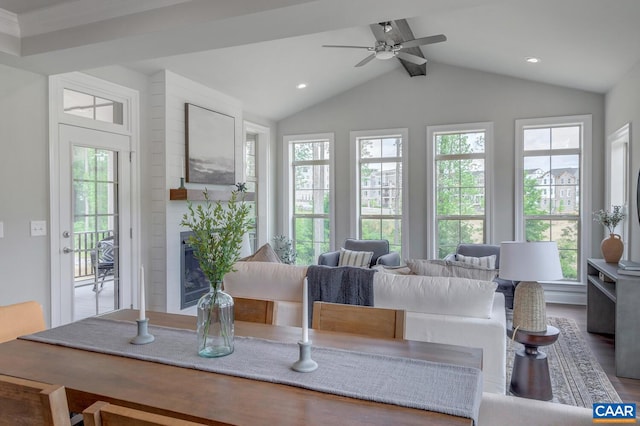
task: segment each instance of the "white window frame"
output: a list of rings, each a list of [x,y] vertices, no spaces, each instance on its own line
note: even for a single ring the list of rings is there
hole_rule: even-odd
[[[592,164],[592,115],[582,115],[538,118],[532,119],[520,119],[515,121],[515,163],[516,167],[515,174],[515,240],[524,241],[525,237],[524,208],[523,204],[524,166],[524,148],[523,133],[526,128],[537,127],[551,127],[573,125],[581,126],[580,167],[580,197],[578,225],[579,234],[578,255],[578,265],[579,271],[577,281],[559,281],[550,283],[565,286],[586,285],[586,260],[590,252],[591,242],[591,234],[590,229],[591,223],[590,216],[592,209],[591,192],[592,184],[591,173],[586,173],[588,166]],[[562,150],[557,150],[557,155],[562,154]]]
[[[270,194],[269,187],[269,148],[271,144],[271,132],[269,127],[246,121],[243,122],[244,131],[244,136],[248,133],[257,134],[256,149],[256,175],[257,190],[256,197],[257,231],[257,246],[259,247],[268,242],[271,234],[269,211]],[[243,180],[246,180],[245,172],[247,167],[243,167]],[[243,166],[244,164],[244,148],[243,150]]]
[[[294,191],[294,186],[293,177],[291,171],[293,154],[292,143],[297,142],[324,140],[328,140],[329,144],[330,203],[329,212],[329,216],[330,232],[329,237],[331,250],[335,249],[335,154],[335,133],[325,133],[286,135],[283,136],[283,161],[284,166],[282,188],[283,200],[281,220],[280,228],[286,237],[293,239],[294,234],[293,225],[294,199],[293,195]]]
[[[408,250],[409,246],[409,240],[408,223],[409,223],[408,170],[407,151],[409,144],[408,128],[394,128],[392,129],[382,129],[372,130],[350,131],[350,138],[351,178],[351,215],[350,226],[351,234],[360,239],[359,213],[360,199],[360,160],[358,150],[358,140],[366,138],[381,138],[400,137],[402,140],[402,203],[401,226],[401,247],[403,258],[410,258]]]
[[[494,135],[493,122],[479,122],[475,123],[463,123],[459,124],[427,126],[427,192],[427,217],[428,227],[427,252],[431,258],[436,258],[438,241],[437,230],[436,197],[437,193],[436,182],[436,149],[435,138],[438,134],[451,133],[465,133],[477,131],[485,132],[485,149],[484,153],[485,169],[485,243],[492,244],[493,240],[492,213],[494,205],[494,199],[492,195],[493,181],[493,157]]]

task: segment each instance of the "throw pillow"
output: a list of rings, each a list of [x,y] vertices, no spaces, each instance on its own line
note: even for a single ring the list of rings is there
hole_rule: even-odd
[[[460,254],[456,254],[456,260],[465,263],[484,268],[489,269],[495,269],[496,260],[497,256],[495,255],[480,257],[465,256]]]
[[[338,266],[345,266],[362,267],[369,268],[371,260],[373,256],[373,251],[354,251],[341,248],[340,251]]]
[[[426,276],[456,277],[487,281],[492,281],[497,275],[497,270],[493,269],[480,268],[466,263],[441,260],[433,260],[407,259],[406,263],[414,274]]]
[[[262,246],[253,254],[247,257],[240,259],[240,261],[257,262],[267,262],[282,263],[278,256],[268,242]]]

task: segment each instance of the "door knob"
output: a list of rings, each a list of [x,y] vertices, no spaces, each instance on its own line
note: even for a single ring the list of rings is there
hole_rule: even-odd
[[[67,254],[75,252],[76,251],[68,247],[64,247],[62,251],[63,251],[63,253]]]

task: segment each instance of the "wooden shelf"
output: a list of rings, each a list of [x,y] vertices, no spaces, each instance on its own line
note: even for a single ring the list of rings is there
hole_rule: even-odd
[[[179,201],[204,201],[205,199],[203,189],[198,189],[177,188],[173,189],[170,189],[170,200]],[[207,190],[210,201],[228,201],[231,196],[231,191],[227,190]],[[255,193],[251,192],[247,192],[244,197],[244,201],[255,201]]]

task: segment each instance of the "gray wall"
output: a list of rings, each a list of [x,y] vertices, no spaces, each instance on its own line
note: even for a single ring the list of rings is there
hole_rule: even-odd
[[[45,317],[49,318],[50,281],[49,237],[30,237],[30,220],[49,220],[48,135],[48,84],[45,76],[0,65],[0,219],[4,224],[4,238],[0,238],[0,306],[27,300],[35,300],[41,303],[45,310]]]
[[[625,242],[629,250],[630,259],[638,261],[640,257],[640,228],[638,220],[636,205],[636,182],[638,171],[640,167],[640,144],[636,135],[640,132],[640,90],[640,62],[607,93],[605,101],[606,125],[606,136],[612,133],[627,123],[631,123],[630,156],[631,160],[630,171],[630,186],[632,194],[629,207],[630,232],[629,241]]]
[[[426,177],[426,126],[487,121],[494,122],[494,207],[490,242],[496,243],[514,238],[514,128],[516,119],[586,114],[593,114],[593,163],[587,167],[593,175],[592,201],[594,207],[602,205],[603,178],[604,95],[570,89],[440,64],[428,63],[428,76],[410,78],[403,69],[399,68],[328,100],[280,121],[278,125],[278,160],[282,161],[282,135],[324,132],[335,132],[335,182],[350,182],[349,132],[355,130],[379,129],[405,127],[409,129],[409,142],[405,153],[408,157],[409,197],[405,205],[409,207],[410,241],[406,257],[425,257],[427,250],[427,224],[423,213],[427,210]],[[350,200],[349,184],[337,184],[336,192],[336,245],[351,236],[349,228]],[[591,255],[598,253],[599,241],[593,245]],[[286,165],[280,164],[278,180],[282,180],[282,170]],[[278,205],[282,214],[280,198]]]

